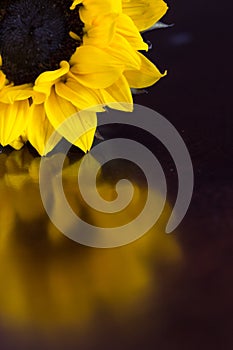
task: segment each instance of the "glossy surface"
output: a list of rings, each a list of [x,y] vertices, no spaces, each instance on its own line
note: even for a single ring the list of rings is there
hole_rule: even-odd
[[[232,296],[233,292],[232,273],[232,232],[233,228],[232,209],[232,117],[228,108],[231,97],[225,78],[233,76],[229,69],[231,59],[229,54],[224,53],[231,40],[228,18],[230,3],[221,8],[212,1],[211,8],[203,7],[203,2],[181,2],[169,4],[172,9],[166,18],[166,22],[176,22],[175,27],[162,31],[145,34],[155,47],[149,54],[153,56],[156,50],[157,62],[162,62],[169,71],[168,77],[149,90],[149,94],[136,96],[136,102],[153,108],[168,118],[181,134],[191,154],[195,173],[195,188],[192,202],[185,219],[173,234],[165,235],[164,229],[173,206],[177,190],[177,178],[174,165],[166,151],[160,144],[149,144],[160,161],[166,174],[168,187],[168,200],[159,221],[145,236],[130,245],[119,248],[106,250],[84,247],[66,238],[50,223],[41,201],[38,183],[38,173],[40,158],[26,148],[19,152],[4,151],[0,156],[0,194],[1,198],[0,225],[0,327],[1,349],[130,349],[186,349],[190,350],[203,349],[232,349]],[[115,184],[118,179],[126,176],[132,181],[135,191],[133,206],[120,217],[111,218],[111,223],[126,222],[140,210],[146,197],[146,186],[144,176],[130,164],[119,162],[107,166],[100,176],[99,190],[108,201],[115,197]],[[80,160],[80,154],[72,151],[63,171],[65,192],[73,209],[96,224],[107,223],[109,218],[103,217],[80,206],[76,190],[76,173]],[[134,130],[102,129],[104,136],[135,136]],[[154,195],[159,196],[154,187]]]

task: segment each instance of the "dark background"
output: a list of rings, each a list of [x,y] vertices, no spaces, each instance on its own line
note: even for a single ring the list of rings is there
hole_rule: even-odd
[[[181,133],[188,147],[193,161],[195,176],[195,186],[193,200],[189,211],[183,223],[183,234],[181,239],[187,252],[186,273],[181,285],[182,291],[170,310],[170,323],[154,343],[160,349],[230,349],[233,345],[233,305],[232,301],[233,287],[232,261],[233,255],[233,244],[232,198],[233,194],[232,177],[233,173],[232,160],[233,153],[232,130],[232,93],[231,82],[233,77],[232,70],[232,29],[230,28],[232,7],[231,1],[182,1],[176,2],[170,1],[170,10],[165,19],[170,23],[175,22],[175,27],[158,33],[156,39],[159,62],[168,67],[169,73],[167,80],[154,87],[157,101],[153,102],[148,95],[148,104],[157,105],[157,110],[167,117]]]
[[[139,95],[134,98],[136,103],[150,107],[160,113],[172,123],[183,137],[192,158],[195,176],[195,185],[193,198],[188,212],[175,235],[184,254],[182,267],[176,274],[175,269],[164,264],[159,267],[160,294],[156,303],[151,296],[149,308],[143,313],[143,304],[131,313],[135,321],[130,323],[109,317],[105,309],[100,310],[91,329],[83,338],[74,332],[66,336],[57,334],[51,342],[36,331],[29,335],[25,329],[25,337],[19,341],[15,332],[0,330],[1,348],[5,350],[16,348],[41,349],[117,349],[202,350],[230,350],[233,346],[233,305],[232,301],[233,289],[232,259],[233,255],[232,233],[233,229],[232,206],[233,189],[232,178],[233,172],[232,161],[233,153],[232,130],[232,77],[232,4],[230,0],[225,2],[200,0],[192,1],[169,1],[170,10],[162,21],[175,24],[172,28],[162,29],[144,34],[145,39],[154,44],[148,55],[162,71],[168,69],[168,75],[152,88],[148,89],[148,94]],[[172,200],[177,184],[176,173],[170,170],[174,164],[164,150],[158,146],[159,155],[165,165]]]
[[[192,158],[195,175],[195,185],[193,199],[187,215],[182,224],[183,233],[180,238],[187,254],[186,268],[181,285],[182,293],[173,299],[168,312],[170,321],[159,335],[147,341],[159,349],[231,349],[233,345],[233,305],[232,301],[233,287],[232,259],[233,255],[232,234],[233,230],[232,209],[233,186],[232,181],[233,170],[232,163],[233,152],[232,131],[232,57],[232,29],[230,28],[232,8],[232,2],[226,1],[221,3],[217,1],[169,1],[170,9],[163,21],[167,23],[174,23],[175,27],[147,34],[148,39],[153,42],[156,49],[159,66],[168,69],[168,76],[151,89],[155,97],[148,95],[139,98],[140,103],[150,106],[168,118],[179,131],[186,143]]]

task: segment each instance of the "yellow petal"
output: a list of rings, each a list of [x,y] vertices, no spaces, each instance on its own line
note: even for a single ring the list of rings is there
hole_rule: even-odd
[[[0,101],[7,104],[12,104],[15,102],[13,101],[18,101],[27,100],[28,98],[33,96],[33,91],[31,86],[29,85],[31,84],[25,84],[23,85],[16,86],[10,85],[6,86],[1,90],[0,91]]]
[[[135,50],[148,50],[148,46],[143,40],[136,26],[132,20],[131,18],[124,14],[122,14],[118,16],[117,21],[117,32],[125,38]]]
[[[132,111],[133,107],[133,102],[132,95],[130,90],[129,85],[125,77],[123,75],[120,79],[107,89],[102,89],[100,90],[103,100],[103,102],[111,108],[126,111]]]
[[[50,123],[45,113],[44,104],[36,105],[33,104],[30,108],[26,133],[29,141],[32,145],[38,152],[41,156],[46,154],[50,152],[56,145],[61,139],[61,136],[55,132],[53,139],[50,138],[54,132],[54,128]],[[49,144],[48,142],[49,139]]]
[[[96,90],[87,88],[80,84],[72,78],[68,78],[66,82],[61,81],[55,84],[55,90],[58,95],[63,98],[69,101],[79,109],[86,109],[86,108],[90,109],[93,107],[93,111],[100,112],[104,110],[99,106],[102,102],[100,93]]]
[[[122,4],[123,12],[127,15],[132,18],[139,31],[143,31],[149,28],[161,18],[166,12],[168,8],[166,3],[162,0],[122,0]]]
[[[96,47],[90,46],[82,46],[77,49],[75,53],[71,58],[70,62],[72,66],[70,70],[73,74],[75,79],[81,84],[90,88],[96,89],[101,88],[105,88],[111,85],[119,78],[122,73],[124,69],[124,64],[120,61],[101,49]]]
[[[68,62],[64,61],[63,60],[60,64],[60,68],[56,70],[52,71],[46,71],[39,75],[35,82],[34,89],[36,91],[45,94],[47,97],[50,93],[51,87],[63,76],[68,72],[70,67]]]
[[[75,119],[73,118],[74,129],[78,130],[79,131],[82,127],[82,136],[77,139],[78,140],[74,142],[74,146],[75,145],[85,152],[85,153],[91,149],[93,142],[96,130],[97,124],[97,117],[95,112],[84,110],[78,112],[78,114]]]
[[[94,18],[90,26],[88,23],[85,27],[85,32],[86,32],[83,38],[83,44],[86,45],[91,45],[96,46],[102,48],[107,47],[112,41],[115,33],[116,27],[116,20],[118,16],[119,15],[114,14],[110,14],[106,15],[100,15]]]
[[[112,45],[107,48],[105,48],[105,52],[109,54],[113,58],[118,61],[118,66],[120,63],[124,64],[124,70],[139,69],[140,69],[140,65],[141,63],[137,53],[123,36],[116,34],[114,38],[114,43],[113,41]]]
[[[9,145],[15,149],[15,150],[19,150],[23,147],[26,142],[26,139],[25,139],[20,136],[17,139],[9,143]]]
[[[26,127],[29,108],[29,104],[27,100],[25,101],[17,101],[12,104],[5,104],[0,102],[0,143],[4,146],[8,145],[15,140],[22,134]]]
[[[33,104],[40,104],[44,103],[44,102],[46,99],[46,95],[47,94],[36,91],[33,90],[33,94],[32,98],[33,100]]]
[[[4,73],[0,70],[0,90],[3,88],[6,82],[6,77]]]
[[[100,15],[104,15],[113,13],[117,14],[122,12],[122,1],[120,0],[90,0],[83,0],[82,2],[82,6],[79,11],[81,20],[86,24],[91,24],[94,18]]]
[[[97,118],[95,112],[87,111],[83,111],[78,113],[77,114],[78,110],[73,104],[57,95],[54,88],[52,88],[51,93],[48,99],[45,103],[45,109],[48,117],[51,123],[56,130],[71,143],[77,146],[85,152],[87,152],[91,147],[93,142],[95,131],[97,124]]]
[[[128,71],[124,72],[124,74],[131,88],[142,88],[147,87],[152,85],[156,82],[162,77],[166,75],[166,72],[163,74],[158,70],[154,64],[149,61],[146,57],[139,53],[138,54],[141,59],[141,67],[139,71]]]
[[[70,7],[71,10],[75,9],[75,7],[81,3],[82,3],[82,0],[74,0],[71,6]]]

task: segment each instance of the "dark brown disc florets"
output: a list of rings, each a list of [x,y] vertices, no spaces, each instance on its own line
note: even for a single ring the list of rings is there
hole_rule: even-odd
[[[43,72],[58,69],[62,60],[68,61],[76,49],[81,43],[83,35],[83,24],[80,19],[79,14],[79,6],[74,10],[68,9],[72,2],[65,0],[40,0],[36,1],[28,0],[14,0],[10,1],[0,1],[0,52],[2,59],[2,65],[0,68],[6,75],[7,79],[17,85],[28,83],[34,83],[35,79]],[[80,37],[80,41],[75,40],[69,36],[70,31],[74,32]]]

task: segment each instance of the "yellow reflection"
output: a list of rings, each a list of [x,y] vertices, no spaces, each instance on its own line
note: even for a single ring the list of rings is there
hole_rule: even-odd
[[[83,330],[91,323],[98,311],[102,309],[119,318],[125,317],[145,303],[152,291],[154,296],[158,287],[157,277],[161,280],[159,269],[163,263],[170,264],[179,264],[181,260],[181,252],[174,235],[165,235],[164,228],[171,210],[167,204],[159,221],[145,236],[129,245],[113,249],[95,249],[82,246],[68,239],[55,228],[48,218],[41,201],[38,180],[40,158],[34,158],[25,148],[21,151],[13,152],[9,155],[1,154],[0,192],[2,207],[0,215],[0,322],[10,326],[34,328],[48,332],[62,328],[76,327]],[[121,212],[121,217],[117,214],[113,217],[104,217],[96,211],[88,211],[87,207],[78,196],[77,185],[77,170],[80,161],[71,162],[66,158],[63,180],[64,189],[68,199],[74,211],[81,214],[87,219],[98,226],[104,221],[106,226],[126,222],[132,219],[141,208],[146,197],[146,189],[137,178],[132,179],[135,191],[132,206]],[[115,194],[115,181],[109,171],[99,174],[98,182],[98,189],[101,194],[108,199],[113,199]],[[56,208],[56,195],[52,205]],[[48,191],[52,184],[48,184]]]

